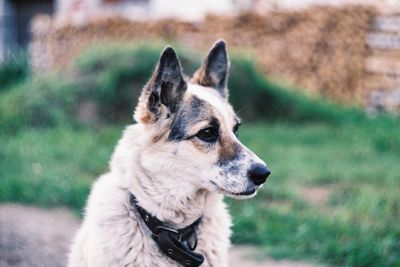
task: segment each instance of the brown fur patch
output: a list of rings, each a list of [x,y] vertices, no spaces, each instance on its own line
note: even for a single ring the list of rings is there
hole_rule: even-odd
[[[214,145],[210,144],[211,145],[205,145],[204,142],[203,142],[193,139],[193,141],[192,142],[195,147],[200,151],[204,153],[206,153],[210,152],[210,148]]]
[[[219,159],[220,162],[225,162],[233,160],[238,156],[240,150],[240,146],[235,142],[231,139],[223,136],[220,142]]]
[[[208,78],[207,80],[207,75],[205,74],[205,70],[203,66],[196,71],[190,81],[192,83],[208,87],[209,85],[210,87],[211,82]]]
[[[161,140],[163,137],[164,136],[166,135],[167,131],[165,131],[161,133],[156,135],[152,138],[152,143],[155,143]]]
[[[212,76],[208,75],[206,75],[206,72],[204,66],[202,66],[194,73],[192,78],[190,80],[191,83],[206,87],[210,87],[215,89],[223,99],[228,99],[229,95],[227,88],[223,88],[221,89],[215,88],[215,83],[212,79]]]
[[[140,112],[141,116],[138,116],[139,123],[140,122],[146,124],[154,123],[153,122],[152,116],[150,116],[150,113],[145,110],[145,111]]]
[[[152,139],[152,142],[155,143],[159,141],[164,138],[165,140],[166,138],[166,136],[169,132],[170,123],[169,123],[166,125],[160,126],[159,132],[158,130],[157,133]]]
[[[149,82],[145,85],[139,98],[138,103],[135,109],[134,116],[135,120],[138,122],[144,123],[145,124],[149,124],[154,123],[156,119],[154,115],[149,109],[148,104],[151,92],[151,87],[154,83],[154,77],[152,77]]]

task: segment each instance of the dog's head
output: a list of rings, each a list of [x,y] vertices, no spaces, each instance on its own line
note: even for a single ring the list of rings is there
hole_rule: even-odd
[[[229,64],[225,41],[218,41],[212,48],[203,64],[190,80],[186,79],[182,72],[180,63],[174,50],[169,46],[163,51],[157,66],[150,80],[144,88],[135,111],[135,120],[143,125],[149,141],[143,148],[140,163],[146,173],[160,184],[172,183],[182,188],[190,190],[206,189],[212,191],[216,191],[232,197],[243,198],[254,196],[258,188],[263,184],[270,173],[265,163],[239,141],[237,134],[240,124],[240,120],[228,102],[227,83]]]

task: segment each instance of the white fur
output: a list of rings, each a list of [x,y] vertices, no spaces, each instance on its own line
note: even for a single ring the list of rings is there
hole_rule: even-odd
[[[181,266],[161,253],[155,242],[151,239],[149,231],[129,204],[129,192],[133,192],[138,200],[140,205],[155,215],[161,220],[169,222],[176,228],[187,226],[203,215],[203,219],[198,232],[198,247],[195,251],[201,253],[205,256],[205,261],[202,266],[227,266],[227,253],[229,245],[231,219],[220,194],[206,190],[196,190],[197,186],[191,186],[189,182],[183,184],[178,176],[168,178],[168,183],[154,185],[151,181],[145,178],[146,173],[140,163],[150,164],[156,170],[158,162],[150,154],[143,154],[144,146],[150,143],[145,125],[138,124],[127,128],[115,151],[111,161],[111,168],[110,172],[100,177],[94,185],[88,200],[84,222],[75,239],[70,256],[68,266],[72,267],[91,266],[95,267],[110,266]],[[169,167],[174,171],[174,163],[172,162]],[[150,157],[147,161],[139,157]],[[165,162],[169,159],[160,159]]]
[[[221,98],[218,92],[214,89],[210,88],[206,88],[202,86],[194,84],[189,84],[188,89],[191,93],[195,95],[201,99],[206,101],[208,103],[213,106],[213,108],[219,112],[222,116],[224,120],[222,121],[226,122],[230,122],[234,118],[234,114],[233,110],[230,105],[227,105],[225,100]]]

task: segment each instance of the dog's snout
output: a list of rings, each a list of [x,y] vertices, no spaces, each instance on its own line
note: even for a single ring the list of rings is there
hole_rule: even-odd
[[[269,175],[271,174],[271,171],[265,165],[257,163],[252,165],[248,173],[250,180],[256,185],[260,185],[264,183]]]

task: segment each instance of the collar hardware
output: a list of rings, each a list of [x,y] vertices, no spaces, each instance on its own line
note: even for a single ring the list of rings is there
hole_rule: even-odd
[[[151,236],[164,254],[168,257],[186,267],[199,267],[204,261],[204,257],[202,254],[194,252],[197,246],[197,236],[196,229],[201,222],[202,216],[190,225],[180,229],[174,229],[168,226],[157,218],[146,211],[145,209],[138,205],[137,199],[131,193],[130,198],[130,204],[139,214],[146,225],[151,232]]]

